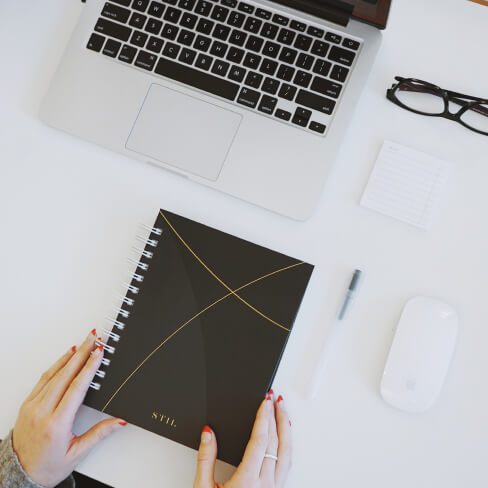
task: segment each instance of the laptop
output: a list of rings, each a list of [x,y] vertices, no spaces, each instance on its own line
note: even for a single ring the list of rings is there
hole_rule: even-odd
[[[296,220],[306,220],[314,211],[336,154],[374,61],[381,39],[380,30],[386,26],[390,0],[88,0],[41,107],[41,118],[51,126],[133,158],[159,167]]]

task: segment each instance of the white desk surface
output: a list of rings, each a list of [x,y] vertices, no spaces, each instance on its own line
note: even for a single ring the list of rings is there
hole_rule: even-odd
[[[0,271],[0,367],[1,387],[0,436],[4,436],[15,420],[17,408],[43,369],[75,341],[80,341],[93,326],[101,327],[127,270],[126,261],[139,222],[151,223],[160,206],[317,264],[316,270],[275,383],[275,390],[284,394],[293,419],[295,457],[288,487],[382,488],[483,487],[488,483],[488,335],[486,297],[488,233],[486,214],[488,207],[488,140],[448,121],[434,120],[405,112],[385,100],[385,91],[396,75],[413,76],[470,94],[488,97],[488,8],[463,0],[395,0],[382,48],[317,211],[307,223],[297,223],[48,128],[37,119],[39,105],[82,6],[77,0],[4,0],[0,2],[0,165]],[[460,335],[452,367],[438,404],[424,415],[410,416],[388,407],[378,395],[380,378],[395,326],[405,301],[417,294],[438,296],[456,307],[461,318]],[[359,207],[358,202],[383,139],[402,143],[456,163],[448,199],[432,230],[425,232]],[[134,486],[188,488],[193,480],[195,452],[130,425],[102,444],[79,469],[119,488]],[[355,267],[365,270],[364,282],[353,309],[337,336],[320,393],[314,403],[306,403],[303,389]],[[91,411],[82,409],[78,429],[93,420]],[[226,476],[230,469],[220,465],[220,475]]]

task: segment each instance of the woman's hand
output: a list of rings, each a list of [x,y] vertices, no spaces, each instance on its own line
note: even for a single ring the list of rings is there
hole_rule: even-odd
[[[13,447],[25,472],[34,482],[47,488],[54,487],[70,475],[77,463],[89,452],[92,447],[116,429],[127,424],[120,419],[103,420],[79,437],[73,435],[72,429],[76,414],[84,398],[95,373],[100,366],[103,355],[103,349],[95,344],[97,330],[93,330],[78,349],[74,346],[66,353],[48,370],[42,375],[38,383],[23,404],[13,431]]]
[[[214,471],[217,454],[217,443],[215,435],[208,426],[203,429],[198,457],[197,471],[194,488],[283,488],[291,465],[291,424],[281,396],[274,402],[272,390],[261,405],[258,411],[250,440],[241,463],[230,480],[222,485],[216,483],[214,479]],[[271,458],[265,457],[266,454],[278,457],[277,461]]]

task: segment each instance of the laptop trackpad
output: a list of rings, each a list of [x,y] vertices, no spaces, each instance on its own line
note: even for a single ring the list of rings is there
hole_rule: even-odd
[[[198,176],[212,180],[217,179],[233,142],[241,121],[241,115],[157,84],[152,84],[150,88],[127,141],[125,148]]]

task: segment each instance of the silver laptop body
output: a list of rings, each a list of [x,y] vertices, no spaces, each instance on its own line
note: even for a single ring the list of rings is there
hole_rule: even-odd
[[[305,33],[296,28],[293,36],[306,44],[308,36],[313,38],[313,46],[301,51],[281,31],[283,24],[276,24],[282,40],[264,38],[266,53],[250,51],[240,44],[239,32],[260,37],[259,33],[230,27],[230,38],[215,47],[234,54],[244,50],[244,59],[239,63],[212,55],[201,31],[208,26],[195,11],[203,12],[213,0],[178,0],[193,11],[183,12],[184,26],[149,14],[121,5],[125,0],[108,3],[103,0],[88,0],[54,77],[41,109],[41,118],[51,126],[138,160],[181,174],[192,180],[294,219],[305,220],[311,215],[316,205],[375,58],[381,39],[380,30],[353,20],[344,28],[282,5],[262,0],[245,0],[246,9],[272,18],[261,18],[262,26],[278,21],[299,26],[306,24]],[[281,73],[279,92],[273,94],[276,83],[269,74],[281,68],[280,57],[286,47],[299,53],[293,79],[283,79],[287,71]],[[254,28],[253,21],[237,2],[236,7],[226,7],[233,22],[245,15],[247,28]],[[126,15],[124,8],[131,11],[131,21],[136,22],[142,13],[152,33],[122,22]],[[176,0],[166,3],[159,0],[150,7],[157,13],[159,3],[170,16],[177,9],[182,10]],[[334,61],[325,56],[313,56],[314,66],[309,66],[311,49],[320,49],[321,43],[329,44],[328,50]],[[193,32],[190,46],[182,44],[176,57],[174,46],[183,30]],[[353,60],[341,60],[345,40],[355,46]],[[212,23],[224,25],[217,9]],[[222,75],[217,70],[228,68],[234,79]],[[144,48],[152,42],[159,54]],[[267,83],[266,88],[255,88],[256,82]],[[210,57],[214,59],[211,68],[204,66]],[[328,76],[316,75],[325,66]],[[160,35],[156,34],[161,23],[166,30]],[[317,34],[326,31],[329,42]],[[285,91],[286,87],[295,93],[292,99]],[[237,82],[240,72],[245,71],[245,78]],[[172,40],[175,24],[179,35]],[[352,64],[345,71],[343,62]],[[112,32],[123,39],[111,38]],[[171,69],[171,78],[163,74]],[[273,53],[278,44],[280,54]],[[210,91],[200,89],[210,85]],[[141,40],[141,32],[148,37]],[[345,77],[342,83],[336,77]]]

